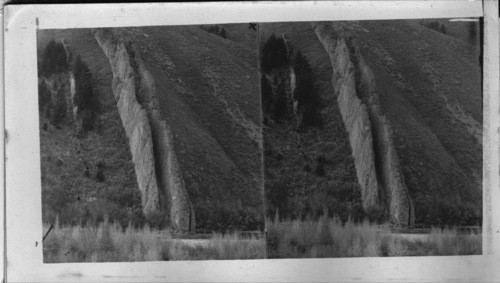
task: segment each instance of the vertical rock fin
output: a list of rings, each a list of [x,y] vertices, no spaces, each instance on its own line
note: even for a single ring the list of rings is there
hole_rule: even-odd
[[[173,230],[195,230],[194,210],[191,205],[174,148],[173,136],[169,126],[162,118],[153,77],[145,67],[138,52],[122,31],[106,29],[95,29],[93,35],[109,60],[113,74],[113,91],[123,125],[128,138],[142,199],[143,210],[145,214],[160,213],[164,215]]]
[[[348,133],[358,179],[362,192],[363,206],[365,211],[380,206],[385,206],[389,214],[389,219],[394,226],[407,227],[413,227],[415,218],[413,204],[406,185],[394,144],[392,129],[388,120],[382,113],[373,74],[369,66],[365,63],[364,59],[355,43],[343,29],[342,24],[324,23],[313,23],[313,28],[319,40],[323,45],[330,57],[333,70],[333,76],[332,81],[337,99],[338,105]]]

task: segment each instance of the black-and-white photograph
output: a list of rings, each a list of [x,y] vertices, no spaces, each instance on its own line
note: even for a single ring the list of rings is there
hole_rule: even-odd
[[[482,109],[479,25],[477,20],[426,19],[422,20],[274,23],[154,27],[40,30],[37,36],[44,262],[85,262],[391,256],[464,255],[482,254]]]
[[[498,1],[468,0],[444,1],[276,1],[79,4],[6,4],[0,16],[3,33],[2,80],[4,118],[0,158],[4,159],[2,222],[5,231],[0,236],[4,281],[9,282],[436,282],[487,282],[499,279],[500,227],[500,131]]]
[[[449,255],[482,255],[482,96],[480,28],[478,19],[467,18],[458,20],[442,19],[327,22],[303,22],[266,23],[260,25],[260,61],[264,138],[267,258],[363,257]]]
[[[81,29],[39,30],[37,34],[39,109],[44,263],[239,259],[257,259],[266,257],[264,230],[264,200],[262,162],[262,133],[257,32],[247,28],[248,24],[205,25]]]

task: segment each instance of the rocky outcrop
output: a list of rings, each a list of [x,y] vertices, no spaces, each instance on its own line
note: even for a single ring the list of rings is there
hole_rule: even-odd
[[[393,136],[390,124],[380,109],[379,98],[376,92],[374,77],[372,73],[355,44],[345,33],[341,24],[334,23],[332,24],[318,23],[313,25],[314,31],[330,56],[333,69],[333,76],[332,80],[338,104],[346,129],[348,133],[358,179],[361,189],[364,210],[368,211],[379,206],[386,206],[392,224],[396,226],[410,227],[414,225],[414,208],[407,189],[393,142]]]
[[[113,91],[123,125],[128,138],[142,199],[143,210],[146,215],[153,215],[157,213],[164,215],[173,229],[186,230],[193,230],[195,226],[194,213],[184,183],[177,158],[175,152],[172,133],[167,123],[162,119],[153,78],[144,65],[138,52],[120,30],[96,29],[94,33],[95,38],[109,60],[113,74]]]
[[[347,131],[349,135],[349,139],[355,163],[357,178],[361,188],[363,206],[366,210],[379,204],[379,185],[376,178],[375,165],[375,159],[373,148],[372,131],[366,107],[357,96],[356,91],[355,73],[354,66],[349,58],[349,51],[346,42],[341,38],[336,38],[329,34],[326,26],[317,25],[314,30],[326,49],[331,59],[333,70],[333,76],[332,81],[336,94],[338,105]]]

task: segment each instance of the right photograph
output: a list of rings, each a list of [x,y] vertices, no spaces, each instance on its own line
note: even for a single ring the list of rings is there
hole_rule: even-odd
[[[482,129],[483,125],[481,27],[478,19],[424,19],[372,21],[269,23],[259,23],[260,65],[263,118],[267,258],[299,258],[476,255],[482,254]]]

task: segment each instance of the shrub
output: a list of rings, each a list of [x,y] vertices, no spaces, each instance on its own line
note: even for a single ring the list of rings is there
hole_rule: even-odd
[[[227,38],[227,30],[224,28],[222,28],[218,25],[213,25],[211,26],[200,26],[201,29],[213,34],[214,34],[223,38]]]
[[[102,168],[98,168],[96,175],[96,180],[99,182],[104,182],[106,178],[105,179],[104,170]]]
[[[316,159],[318,163],[323,164],[325,164],[327,160],[326,159],[325,155],[323,154],[319,155],[318,155]]]
[[[167,225],[167,219],[166,214],[159,211],[153,211],[146,215],[147,221],[150,227],[154,229],[160,229],[158,230],[164,229]]]
[[[445,25],[443,24],[441,24],[437,21],[433,21],[431,22],[423,25],[427,26],[426,27],[434,30],[444,34],[447,34],[447,29]]]
[[[383,223],[387,221],[387,212],[385,208],[381,206],[377,206],[375,207],[371,207],[367,209],[366,214],[367,215],[370,222],[375,223],[379,223],[379,224]]]
[[[104,169],[106,166],[106,164],[104,160],[100,160],[97,164],[97,168],[102,169]]]
[[[311,171],[311,168],[309,164],[306,164],[304,167],[304,171],[309,172]]]
[[[325,175],[325,171],[323,163],[318,163],[316,168],[315,171],[316,175],[319,176],[323,176]]]

